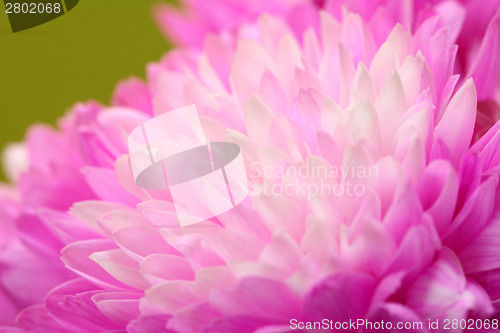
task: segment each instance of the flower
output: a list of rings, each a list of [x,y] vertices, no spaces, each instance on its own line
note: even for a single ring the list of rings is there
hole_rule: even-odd
[[[35,127],[28,136],[29,168],[17,181],[17,189],[3,193],[0,209],[7,212],[6,227],[16,225],[20,245],[40,255],[40,263],[50,263],[62,253],[61,263],[53,268],[69,271],[61,283],[59,274],[44,276],[17,265],[26,275],[23,286],[34,280],[44,283],[45,299],[24,309],[25,302],[16,322],[25,329],[42,332],[126,330],[130,332],[273,332],[290,330],[291,319],[304,323],[328,319],[334,322],[362,319],[395,323],[450,319],[484,319],[499,314],[496,274],[499,268],[497,237],[499,218],[498,194],[500,125],[499,121],[472,144],[478,93],[473,79],[461,80],[453,74],[456,48],[447,28],[437,25],[435,18],[426,19],[413,34],[401,25],[394,26],[382,45],[360,15],[344,10],[341,21],[322,11],[317,29],[311,24],[300,40],[285,20],[266,14],[259,17],[257,24],[243,24],[235,37],[208,35],[202,49],[174,49],[161,62],[148,65],[148,84],[134,80],[118,85],[111,108],[91,103],[77,105],[61,122],[59,131]],[[134,182],[127,154],[127,134],[152,116],[195,103],[208,141],[231,141],[241,147],[254,194],[234,209],[202,223],[180,228],[167,192],[141,189]],[[7,284],[20,274],[6,276],[2,270],[0,279],[11,300],[23,300],[23,289]],[[2,264],[11,260],[10,236],[0,256]],[[29,254],[20,254],[20,263]]]
[[[299,40],[309,27],[319,28],[320,9],[328,12],[341,21],[344,9],[359,13],[372,32],[373,38],[380,44],[385,40],[395,24],[399,23],[417,31],[427,19],[434,17],[434,24],[446,29],[448,36],[444,37],[444,31],[431,42],[435,45],[448,38],[451,43],[457,42],[458,46],[455,68],[455,72],[461,76],[464,81],[472,76],[478,89],[478,109],[474,141],[484,134],[500,117],[500,98],[499,92],[500,62],[492,55],[500,53],[500,33],[498,32],[500,24],[499,0],[482,1],[478,0],[443,0],[437,1],[421,0],[412,2],[387,0],[370,2],[354,0],[333,1],[301,0],[257,1],[237,3],[227,0],[210,2],[197,0],[183,1],[181,10],[166,4],[157,4],[154,14],[157,24],[166,37],[182,45],[201,47],[206,35],[212,33],[234,34],[244,23],[255,21],[261,13],[267,12],[285,18]],[[438,65],[440,58],[427,60],[430,65]]]

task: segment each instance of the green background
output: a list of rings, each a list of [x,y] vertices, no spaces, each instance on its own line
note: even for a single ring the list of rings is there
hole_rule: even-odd
[[[157,60],[169,49],[169,45],[156,27],[151,16],[152,4],[159,1],[141,0],[80,0],[79,4],[66,14],[54,20],[28,30],[15,33],[11,32],[3,1],[0,7],[0,48],[1,52],[0,77],[0,150],[6,143],[23,139],[27,128],[32,124],[41,122],[52,124],[77,102],[92,99],[108,104],[117,81],[133,76],[145,78],[145,67],[148,62]]]

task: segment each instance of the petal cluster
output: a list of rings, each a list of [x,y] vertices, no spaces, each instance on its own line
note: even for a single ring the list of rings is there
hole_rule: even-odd
[[[256,22],[236,22],[233,36],[223,32],[203,37],[203,47],[171,50],[160,62],[147,65],[147,84],[134,79],[119,84],[109,108],[92,102],[77,105],[60,123],[58,130],[37,126],[29,131],[24,152],[28,161],[14,188],[2,190],[0,204],[4,239],[0,237],[0,302],[6,306],[0,322],[9,326],[15,318],[18,328],[38,332],[91,332],[114,331],[143,332],[278,332],[290,330],[290,319],[310,323],[326,318],[335,322],[362,319],[391,322],[489,318],[498,316],[499,227],[500,123],[490,120],[477,131],[478,98],[499,109],[492,94],[480,85],[495,85],[499,76],[491,76],[499,62],[491,57],[491,40],[498,40],[497,15],[490,23],[470,75],[456,75],[457,28],[433,16],[422,20],[412,31],[386,20],[390,28],[382,35],[364,17],[344,7],[337,18],[326,11],[310,10],[315,16],[298,30],[279,13],[292,4],[285,2],[277,4],[277,14],[255,15]],[[168,191],[145,190],[134,183],[127,150],[127,136],[133,129],[152,117],[189,104],[196,104],[207,140],[235,142],[242,148],[251,195],[233,210],[198,224],[180,228]],[[240,13],[240,7],[222,2],[209,14]],[[260,6],[260,2],[239,6]]]

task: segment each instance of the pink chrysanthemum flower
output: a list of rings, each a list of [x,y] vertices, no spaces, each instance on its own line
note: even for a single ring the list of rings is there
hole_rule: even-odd
[[[343,8],[360,14],[367,24],[375,40],[379,43],[385,41],[393,26],[398,23],[415,31],[429,18],[434,17],[437,25],[448,27],[449,41],[459,44],[455,72],[466,78],[473,77],[478,91],[478,109],[474,140],[483,135],[500,117],[500,62],[493,56],[500,53],[500,0],[432,0],[398,1],[388,0],[370,1],[348,0],[291,0],[238,2],[230,0],[212,1],[191,0],[182,2],[181,9],[165,4],[157,4],[154,16],[161,31],[170,39],[181,45],[201,47],[207,34],[214,33],[234,34],[243,23],[255,21],[261,13],[271,13],[284,18],[299,39],[307,28],[312,27],[319,30],[319,8],[324,10],[341,20]],[[432,43],[441,43],[438,38]],[[438,59],[427,59],[432,62]]]
[[[18,177],[17,190],[4,189],[0,207],[7,237],[1,239],[1,301],[9,311],[2,314],[2,322],[7,325],[18,310],[17,323],[23,329],[39,332],[90,332],[113,331],[144,332],[282,332],[290,330],[292,323],[327,320],[335,322],[364,319],[374,322],[425,322],[421,332],[427,332],[427,320],[476,319],[497,323],[499,290],[497,286],[500,262],[497,238],[499,218],[500,122],[496,124],[471,146],[476,117],[477,95],[473,79],[461,80],[453,73],[456,50],[448,30],[432,18],[424,21],[414,34],[397,24],[381,46],[359,15],[344,11],[341,22],[323,11],[317,28],[307,28],[301,40],[283,20],[267,15],[237,30],[237,39],[212,35],[206,38],[203,50],[183,49],[171,52],[159,63],[148,66],[148,85],[134,80],[119,85],[111,108],[91,103],[79,105],[62,120],[58,132],[41,126],[31,130],[27,139],[29,169]],[[242,149],[252,194],[233,210],[193,226],[179,227],[167,192],[142,189],[135,184],[127,154],[127,137],[130,131],[153,116],[190,104],[196,104],[207,140],[236,142]]]

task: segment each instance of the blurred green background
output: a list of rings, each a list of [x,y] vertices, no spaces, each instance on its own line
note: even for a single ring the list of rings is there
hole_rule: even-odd
[[[4,5],[0,5],[0,45],[1,50],[0,79],[0,150],[9,142],[22,140],[28,125],[39,122],[55,124],[55,120],[64,114],[75,102],[93,99],[108,104],[117,81],[133,76],[145,78],[145,66],[148,62],[158,60],[170,46],[157,29],[151,17],[152,4],[161,0],[81,0],[75,8],[57,19],[25,31],[12,34]],[[0,171],[0,180],[4,176]]]

